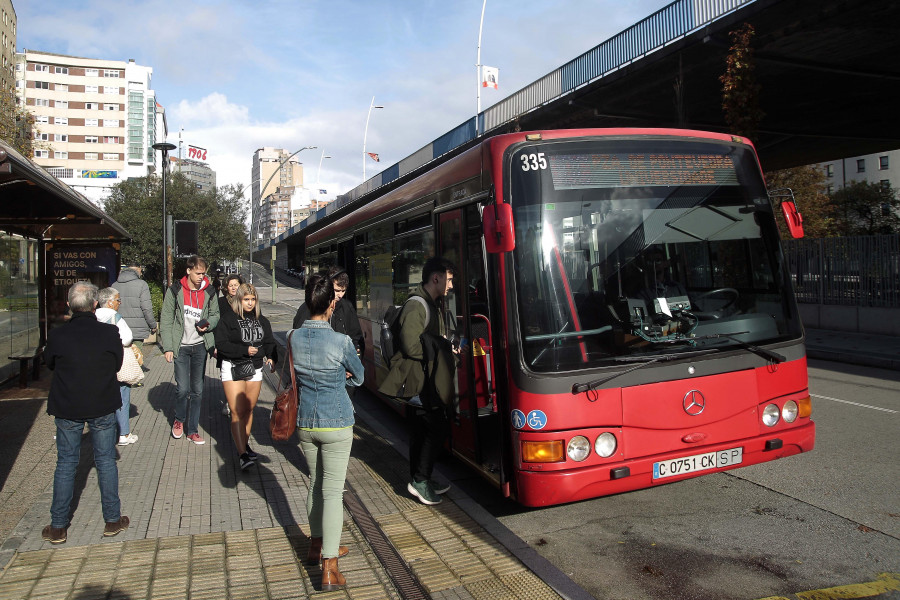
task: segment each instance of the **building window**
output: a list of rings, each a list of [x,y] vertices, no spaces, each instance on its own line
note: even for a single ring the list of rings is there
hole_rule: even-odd
[[[34,99],[34,106],[40,106],[49,107],[50,105],[50,101],[49,99],[42,98],[38,98]]]
[[[879,169],[882,170],[888,170],[889,168],[889,156],[885,155],[886,156],[880,156],[879,159]]]
[[[825,171],[826,177],[833,177],[834,175],[834,165],[829,163],[826,167]]]
[[[62,67],[59,66],[55,67],[55,73],[57,74],[68,75],[68,68],[66,67]]]
[[[35,115],[35,123],[38,124],[48,124],[49,122],[49,117],[46,115]]]
[[[98,136],[85,136],[85,143],[99,143],[99,139]]]
[[[832,184],[828,184],[826,187],[826,192],[828,195],[832,195],[834,192],[834,185]]]
[[[34,71],[39,72],[49,72],[49,66],[47,65],[39,64],[35,64],[34,67]]]
[[[66,84],[61,84],[57,83],[56,85],[55,83],[55,90],[58,92],[63,92],[68,93],[70,87]]]
[[[98,153],[88,152],[87,151],[84,155],[84,159],[87,160],[98,160]]]
[[[54,141],[59,142],[68,142],[68,134],[60,134],[56,133],[58,134],[54,134]]]
[[[891,185],[890,180],[880,180],[880,184],[884,190],[889,191],[890,191],[891,187]]]
[[[99,104],[95,102],[86,102],[84,108],[87,110],[94,110],[99,108]]]
[[[111,70],[107,69],[104,73],[105,77],[112,78],[119,78],[120,74],[119,70]]]
[[[104,110],[110,111],[114,111],[118,110],[118,104],[104,104]]]
[[[49,158],[49,151],[47,150],[34,150],[34,157],[37,158]]]
[[[108,86],[104,86],[103,91],[104,94],[117,94],[119,93],[119,89],[118,87]]]
[[[35,89],[50,89],[50,85],[49,82],[39,81],[35,81],[34,84]]]
[[[104,119],[103,122],[103,126],[106,127],[118,127],[119,125],[119,120],[117,119]]]
[[[99,71],[98,69],[88,68],[89,69],[85,69],[85,75],[89,77],[98,77],[99,75]]]
[[[97,119],[85,119],[85,126],[88,127],[95,127],[99,126],[99,120]]]
[[[68,152],[64,151],[55,151],[54,154],[54,158],[57,159],[68,159]]]
[[[59,100],[55,100],[54,104],[56,108],[64,109],[68,109],[68,101]]]
[[[119,142],[119,137],[115,136],[108,136],[104,137],[104,143],[113,144],[118,144]]]
[[[860,173],[864,173],[865,171],[865,160],[863,159],[858,159],[857,162],[857,172]]]
[[[58,125],[68,125],[68,118],[66,117],[55,117],[54,122]]]
[[[85,88],[85,93],[98,93],[99,89],[96,85],[92,86],[90,85],[86,85]]]
[[[115,153],[104,153],[103,156],[103,160],[107,160],[112,161],[117,160],[119,159],[119,155]]]
[[[51,135],[47,133],[35,132],[34,135],[34,139],[36,140],[45,141],[49,141],[49,135]]]

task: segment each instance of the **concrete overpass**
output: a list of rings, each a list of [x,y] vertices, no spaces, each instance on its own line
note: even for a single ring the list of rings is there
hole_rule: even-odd
[[[345,194],[324,209],[258,249],[278,245],[280,264],[295,263],[306,233],[411,178],[436,161],[445,160],[484,137],[518,129],[634,126],[679,127],[728,132],[722,109],[722,76],[730,42],[729,32],[746,22],[754,25],[756,70],[763,116],[755,142],[764,169],[769,170],[900,148],[900,126],[896,106],[900,83],[900,4],[889,0],[678,0],[485,110]]]

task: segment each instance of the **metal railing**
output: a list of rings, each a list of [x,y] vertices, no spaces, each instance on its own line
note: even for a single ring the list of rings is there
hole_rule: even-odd
[[[793,283],[798,302],[815,304],[894,308],[900,308],[900,235],[891,235],[789,240],[783,242],[783,249]]]

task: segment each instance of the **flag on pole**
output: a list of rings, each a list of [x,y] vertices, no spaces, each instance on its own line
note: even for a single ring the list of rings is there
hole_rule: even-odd
[[[494,67],[482,66],[482,87],[493,87],[494,89],[498,89],[499,75],[499,69]]]
[[[376,162],[380,162],[380,159],[378,154],[376,153],[369,152],[366,154]]]

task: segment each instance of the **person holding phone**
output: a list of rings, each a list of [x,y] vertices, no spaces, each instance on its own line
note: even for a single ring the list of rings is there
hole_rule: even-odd
[[[186,433],[189,440],[195,444],[204,445],[205,441],[199,432],[199,420],[207,357],[215,346],[213,331],[220,320],[219,304],[206,275],[207,263],[205,259],[193,254],[187,261],[186,275],[166,291],[160,321],[160,340],[167,363],[174,363],[176,390],[175,412],[171,433],[173,438],[179,439]]]
[[[236,449],[240,457],[240,466],[243,471],[253,466],[259,458],[249,445],[249,441],[253,418],[253,412],[259,397],[262,381],[262,368],[274,369],[275,342],[270,322],[260,312],[256,288],[250,284],[241,284],[230,300],[230,310],[223,311],[218,325],[214,331],[217,354],[222,360],[221,377],[231,416],[231,430]]]

